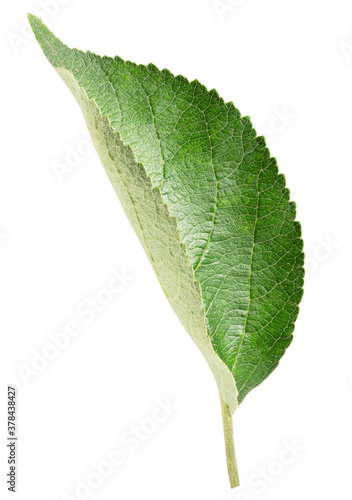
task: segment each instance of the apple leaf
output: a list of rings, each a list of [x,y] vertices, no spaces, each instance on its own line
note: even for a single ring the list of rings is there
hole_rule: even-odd
[[[153,65],[143,66],[119,58],[103,57],[69,48],[56,38],[38,18],[29,14],[30,24],[45,55],[72,92],[81,107],[92,138],[105,170],[136,233],[149,258],[167,298],[181,322],[206,359],[215,377],[220,394],[230,481],[233,487],[239,484],[232,433],[232,414],[248,393],[265,379],[277,366],[291,340],[303,286],[303,247],[300,224],[295,220],[296,207],[290,200],[284,176],[278,173],[276,160],[270,156],[263,137],[258,137],[248,117],[242,117],[232,102],[226,104],[214,89],[209,91],[196,80],[191,82],[182,76],[175,76],[165,69],[161,71]]]

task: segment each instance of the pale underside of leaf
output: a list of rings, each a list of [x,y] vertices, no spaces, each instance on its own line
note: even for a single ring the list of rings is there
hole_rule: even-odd
[[[159,71],[154,65],[140,66],[115,58],[101,57],[66,47],[37,19],[32,17],[31,24],[46,56],[72,91],[81,107],[100,158],[127,215],[148,255],[165,293],[180,320],[204,355],[214,374],[222,397],[232,412],[250,390],[264,380],[274,369],[290,343],[302,293],[303,277],[303,257],[300,225],[295,220],[295,206],[290,200],[284,177],[278,173],[275,159],[271,158],[263,138],[257,137],[248,118],[242,117],[232,103],[224,103],[215,91],[209,91],[196,81],[190,83],[182,76],[175,77],[167,70]]]

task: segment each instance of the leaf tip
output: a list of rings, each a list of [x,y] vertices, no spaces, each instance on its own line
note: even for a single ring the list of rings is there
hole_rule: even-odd
[[[33,32],[36,38],[39,43],[42,41],[40,40],[44,33],[49,32],[49,30],[46,25],[42,22],[40,18],[30,13],[27,13],[27,18]]]
[[[33,14],[29,13],[27,13],[27,18],[30,25],[34,33],[35,33],[39,25],[43,25],[43,23],[38,17]]]
[[[49,29],[43,22],[40,18],[32,14],[28,13],[27,16],[28,20],[36,39],[38,42],[45,55],[54,68],[62,67],[62,62],[60,58],[60,52],[62,56],[62,51],[69,50]]]

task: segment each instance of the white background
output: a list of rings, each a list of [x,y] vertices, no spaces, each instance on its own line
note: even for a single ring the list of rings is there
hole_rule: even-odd
[[[99,500],[124,499],[278,500],[351,498],[352,346],[350,321],[351,303],[351,217],[350,213],[352,120],[352,3],[347,0],[265,0],[220,0],[216,6],[212,0],[132,0],[101,0],[29,1],[19,0],[2,5],[1,28],[1,81],[0,280],[1,286],[0,497],[13,498],[6,490],[6,384],[18,385],[18,500],[81,499],[75,490],[79,481],[96,480],[93,463],[107,461],[113,449],[120,451],[124,462],[85,497]],[[217,89],[226,102],[232,99],[243,115],[250,115],[257,131],[265,134],[269,146],[287,180],[303,229],[307,266],[305,293],[295,331],[295,338],[277,370],[261,386],[250,393],[234,417],[235,432],[241,487],[231,492],[228,485],[217,387],[205,362],[174,315],[123,212],[96,155],[85,135],[85,124],[78,105],[28,33],[25,12],[38,13],[66,44],[101,54],[118,55],[138,63],[152,63]],[[114,270],[134,276],[89,325],[76,309],[107,286]],[[18,370],[31,366],[35,352],[41,353],[51,341],[49,334],[61,332],[69,322],[76,322],[81,332],[43,368],[25,379]],[[121,443],[121,438],[136,425],[151,432],[135,451]],[[149,419],[158,405],[157,400],[168,399],[176,407],[164,422],[153,425]],[[77,153],[76,166],[59,178],[56,165],[72,165],[72,147]],[[42,13],[50,6],[50,15]]]

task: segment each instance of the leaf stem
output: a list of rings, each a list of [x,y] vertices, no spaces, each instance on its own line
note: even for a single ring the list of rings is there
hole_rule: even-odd
[[[228,472],[231,488],[239,487],[239,483],[240,485],[235,451],[233,431],[233,425],[232,416],[230,410],[228,406],[223,399],[222,395],[220,393],[220,398],[222,413],[224,433]]]

